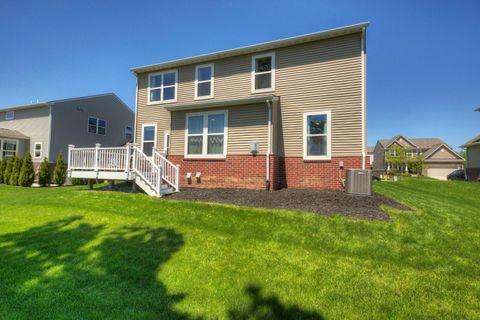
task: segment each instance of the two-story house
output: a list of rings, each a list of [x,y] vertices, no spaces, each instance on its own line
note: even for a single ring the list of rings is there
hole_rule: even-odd
[[[480,134],[472,139],[464,143],[461,147],[465,149],[466,153],[467,162],[466,169],[466,176],[467,180],[472,181],[480,181]]]
[[[437,179],[446,180],[448,175],[455,170],[462,168],[464,159],[447,144],[442,140],[438,138],[407,138],[404,134],[399,134],[390,139],[384,139],[378,140],[374,150],[374,160],[372,166],[374,173],[379,174],[388,172],[391,167],[387,160],[387,155],[396,156],[394,146],[402,147],[405,151],[407,156],[421,156],[424,163],[423,175]],[[394,168],[400,171],[408,170],[408,168]]]
[[[152,154],[152,148],[165,153],[170,161],[180,165],[181,186],[259,188],[276,189],[284,187],[303,188],[341,189],[346,168],[364,168],[369,165],[366,153],[366,30],[368,23],[355,25],[229,50],[134,68],[137,81],[135,140],[146,154]]]
[[[134,125],[134,113],[124,102],[113,93],[44,102],[0,109],[0,159],[17,155],[22,157],[29,151],[36,167],[46,157],[50,163],[55,162],[59,152],[67,159],[69,144],[74,144],[79,147],[86,147],[99,143],[105,146],[118,146],[133,141]]]

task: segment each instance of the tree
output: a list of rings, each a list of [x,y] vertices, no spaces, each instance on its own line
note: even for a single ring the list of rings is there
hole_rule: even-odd
[[[463,162],[464,168],[467,168],[467,158],[466,151],[464,150],[459,151],[458,153],[464,160]]]
[[[391,171],[394,172],[402,172],[404,169],[407,162],[406,150],[404,147],[397,145],[393,145],[387,152],[386,157],[386,161],[390,166]]]
[[[29,187],[33,184],[35,175],[32,159],[31,155],[28,153],[23,160],[20,172],[19,179],[19,183],[18,183],[20,186]]]
[[[12,171],[14,159],[14,157],[12,157],[8,159],[6,168],[5,169],[3,176],[3,182],[6,184],[10,184],[10,176]]]
[[[39,184],[44,187],[50,185],[51,182],[50,167],[48,160],[45,157],[40,166],[39,173]]]
[[[3,158],[0,162],[0,183],[3,183],[3,176],[7,165],[7,161],[6,158]]]
[[[15,156],[14,159],[12,167],[12,170],[9,179],[9,184],[14,186],[18,186],[19,184],[19,179],[21,167],[21,159],[17,156]]]
[[[408,170],[413,174],[421,175],[423,171],[424,165],[424,159],[422,155],[418,155],[414,157],[409,159],[408,160]]]
[[[63,158],[61,153],[59,153],[54,170],[54,183],[60,186],[62,186],[65,182],[67,174],[64,162],[63,163]]]

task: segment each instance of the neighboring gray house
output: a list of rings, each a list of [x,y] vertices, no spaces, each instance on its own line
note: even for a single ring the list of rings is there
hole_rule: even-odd
[[[480,134],[478,136],[468,141],[461,146],[462,148],[466,149],[467,166],[466,170],[467,180],[474,181],[480,181]]]
[[[374,173],[379,174],[387,172],[389,168],[385,155],[389,152],[394,152],[391,147],[397,145],[403,147],[407,150],[407,156],[411,156],[422,155],[424,160],[424,166],[423,175],[442,180],[446,180],[448,174],[463,167],[463,163],[464,159],[447,144],[442,140],[438,138],[408,138],[401,134],[389,139],[378,140],[374,150],[374,161],[372,167]]]
[[[112,93],[45,102],[0,109],[0,160],[4,157],[8,158],[15,155],[22,157],[28,152],[32,155],[33,161],[38,164],[46,157],[51,163],[56,161],[57,156],[61,151],[66,162],[68,153],[68,145],[73,144],[79,147],[90,147],[96,143],[100,143],[104,146],[120,146],[133,140],[134,113],[122,100]]]

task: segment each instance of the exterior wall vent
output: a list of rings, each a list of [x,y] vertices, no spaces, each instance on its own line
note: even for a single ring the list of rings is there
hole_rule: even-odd
[[[372,177],[371,170],[351,169],[347,169],[346,175],[346,179],[345,188],[347,194],[360,195],[366,195],[370,196],[372,193]]]

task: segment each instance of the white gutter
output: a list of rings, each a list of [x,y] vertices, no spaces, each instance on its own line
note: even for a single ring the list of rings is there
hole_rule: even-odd
[[[270,190],[270,165],[271,145],[271,131],[272,115],[272,111],[271,100],[266,100],[268,109],[268,140],[267,144],[266,165],[266,191]]]
[[[134,114],[135,112],[134,127],[134,134],[133,143],[136,143],[137,131],[137,126],[138,108],[138,78],[136,74],[135,75],[136,80],[135,95],[135,107]]]
[[[364,27],[362,28],[361,49],[361,85],[362,83],[361,90],[361,98],[362,120],[362,169],[365,170],[366,168],[366,99],[365,95],[366,87],[365,62],[365,50],[366,28]]]
[[[49,122],[48,127],[49,125],[48,134],[48,138],[47,151],[47,155],[48,161],[51,161],[51,155],[50,155],[52,140],[52,106],[50,103],[49,108]],[[34,152],[36,151],[34,150],[33,150]]]

